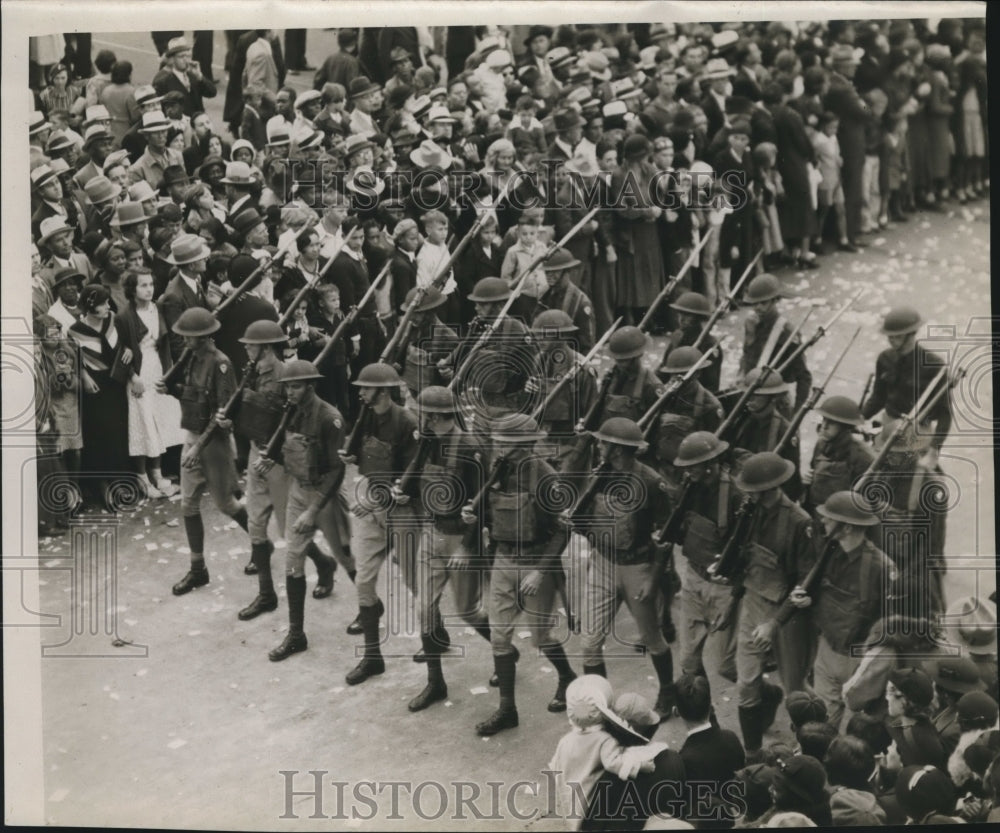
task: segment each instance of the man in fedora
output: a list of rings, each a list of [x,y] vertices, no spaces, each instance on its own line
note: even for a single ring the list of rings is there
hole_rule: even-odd
[[[573,159],[575,155],[575,150],[582,137],[582,129],[583,123],[579,114],[573,108],[563,108],[553,113],[553,120],[556,135],[547,150],[547,158],[565,163]]]
[[[231,162],[226,165],[226,176],[219,181],[225,188],[228,205],[227,224],[233,227],[236,218],[240,213],[251,210],[259,213],[260,207],[254,194],[255,190],[255,182],[248,164],[241,162]]]
[[[200,67],[191,58],[191,48],[183,37],[170,39],[164,57],[164,66],[153,79],[153,86],[160,95],[165,96],[172,90],[183,94],[183,112],[188,116],[205,109],[203,99],[216,97],[216,87],[209,79],[205,78]]]
[[[409,52],[401,46],[392,47],[389,57],[389,62],[391,70],[391,75],[385,82],[384,91],[387,96],[397,87],[412,85],[415,69],[412,58]]]
[[[105,239],[109,239],[113,236],[110,224],[121,192],[119,188],[103,176],[98,176],[91,179],[85,187],[85,225],[88,232],[99,232]]]
[[[185,311],[194,307],[208,308],[203,282],[210,250],[206,243],[198,235],[184,234],[171,241],[168,262],[177,267],[177,274],[169,283],[158,301],[158,305],[171,332],[170,343],[172,357],[175,362],[185,347],[184,338],[173,330],[174,325]]]
[[[729,65],[724,58],[713,58],[708,61],[701,79],[708,81],[707,90],[701,100],[701,108],[708,119],[707,138],[710,141],[726,123],[726,100],[732,91],[732,78],[734,71]]]
[[[166,169],[171,166],[179,166],[183,171],[184,161],[181,152],[167,146],[167,132],[171,124],[160,110],[147,112],[142,115],[142,124],[140,131],[146,139],[146,148],[142,155],[129,169],[130,182],[134,183],[143,180],[147,181],[153,189],[159,189]]]
[[[41,111],[34,110],[29,117],[29,145],[32,163],[43,161],[47,158],[45,154],[45,145],[51,133],[53,126]]]
[[[41,223],[46,219],[59,218],[68,223],[70,219],[69,206],[64,196],[62,184],[56,171],[49,164],[42,164],[30,170],[31,189],[35,207],[31,217],[31,227],[33,236],[37,238],[40,232]]]
[[[240,212],[232,220],[231,224],[235,237],[235,241],[243,254],[251,255],[256,251],[267,245],[269,241],[269,235],[265,220],[256,210],[251,208]]]
[[[968,656],[945,657],[924,662],[924,669],[934,682],[937,710],[932,719],[933,725],[940,738],[946,754],[951,755],[957,746],[962,733],[957,706],[958,702],[964,694],[974,691],[985,691],[986,683],[981,679],[978,667]]]
[[[58,269],[47,283],[56,299],[48,309],[47,314],[59,322],[64,336],[68,336],[68,330],[79,318],[82,311],[79,306],[79,300],[80,292],[84,283],[84,277],[77,269],[71,267]]]
[[[156,90],[150,85],[144,85],[136,88],[132,95],[139,112],[139,119],[129,127],[120,141],[121,147],[129,152],[130,158],[135,159],[141,156],[146,146],[146,138],[141,131],[142,123],[141,117],[144,113],[158,111],[160,110],[163,97],[157,94]]]
[[[92,177],[102,174],[104,162],[114,147],[114,137],[108,129],[100,125],[92,125],[85,130],[83,149],[90,159],[74,174],[73,181],[81,190]]]
[[[147,218],[141,205],[133,202],[123,202],[116,206],[115,215],[110,224],[116,236],[115,240],[131,241],[142,247],[144,252],[147,228]]]
[[[188,189],[191,183],[190,179],[182,166],[172,166],[167,167],[164,171],[160,187],[160,194],[179,206],[183,206]]]
[[[56,272],[68,268],[74,268],[89,281],[94,275],[94,269],[85,254],[74,247],[75,229],[66,222],[65,218],[57,217],[49,217],[41,222],[36,240],[40,251],[44,252],[41,273],[44,277],[51,278]]]
[[[848,240],[855,247],[864,246],[858,238],[861,231],[861,215],[863,199],[862,180],[866,149],[866,125],[870,117],[870,110],[861,98],[852,81],[858,62],[853,47],[847,44],[837,44],[831,48],[829,57],[832,70],[829,77],[829,88],[823,100],[824,108],[838,116],[839,125],[837,136],[843,161],[841,176],[844,195]]]
[[[350,131],[355,134],[371,135],[379,131],[379,125],[375,122],[375,117],[381,105],[381,86],[372,82],[368,77],[361,75],[351,81],[348,90],[351,106]]]
[[[559,86],[546,55],[550,52],[553,31],[551,27],[544,25],[535,25],[530,27],[528,34],[524,40],[527,49],[522,55],[518,64],[522,67],[529,66],[537,70],[541,84],[541,89],[544,96],[554,95],[558,90]]]
[[[945,631],[948,642],[960,646],[964,654],[975,664],[981,680],[985,683],[986,691],[994,700],[998,700],[997,616],[996,603],[985,598],[974,596],[967,596],[955,600],[949,606],[941,623]]]

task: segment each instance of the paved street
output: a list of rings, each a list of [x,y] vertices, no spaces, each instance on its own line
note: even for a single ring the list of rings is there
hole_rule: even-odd
[[[89,576],[100,588],[114,587],[118,645],[113,646],[87,586],[78,597],[67,568],[72,561],[69,535],[41,543],[41,611],[63,615],[62,626],[41,630],[44,645],[54,646],[70,638],[70,613],[95,618],[96,637],[75,637],[57,651],[88,656],[42,660],[46,817],[49,824],[197,827],[336,829],[509,828],[562,829],[554,820],[518,820],[507,805],[510,787],[522,778],[535,783],[567,726],[565,717],[544,711],[557,682],[549,662],[533,654],[524,638],[517,679],[521,727],[489,739],[477,739],[472,728],[496,707],[496,692],[486,686],[492,666],[488,647],[470,631],[451,625],[456,645],[444,663],[451,699],[415,716],[405,706],[425,683],[425,669],[409,659],[420,643],[412,630],[387,637],[387,673],[353,689],[343,683],[361,641],[343,632],[357,609],[352,585],[340,576],[331,599],[306,601],[308,651],[280,664],[269,663],[266,653],[280,641],[287,622],[280,548],[273,561],[282,606],[277,612],[243,624],[234,614],[255,595],[257,581],[242,574],[249,552],[248,538],[205,504],[210,585],[178,599],[169,590],[187,567],[178,501],[161,500],[123,516],[116,529],[117,572],[108,578]],[[948,541],[948,596],[994,590],[993,466],[990,444],[989,215],[986,201],[943,213],[914,215],[909,223],[877,235],[862,255],[826,255],[821,269],[810,273],[782,272],[781,278],[795,298],[784,303],[793,322],[822,299],[802,332],[810,334],[852,293],[865,288],[857,304],[808,355],[815,380],[821,381],[857,327],[862,333],[826,393],[859,397],[883,342],[877,327],[888,306],[905,301],[923,310],[936,344],[968,362],[972,368],[956,402],[956,426],[941,461],[953,489]],[[326,771],[320,814],[338,814],[338,794],[330,781],[436,781],[447,786],[446,815],[435,817],[441,798],[434,787],[422,791],[418,805],[428,821],[415,816],[407,791],[400,791],[398,819],[392,817],[389,789],[380,796],[377,820],[330,821],[317,818],[311,794],[291,798],[297,822],[280,820],[286,808],[286,771],[298,771],[293,790],[308,792],[314,782],[310,770]],[[652,664],[626,647],[607,661],[616,692],[632,690],[656,698]],[[715,677],[712,682],[721,723],[737,730],[734,686]],[[723,322],[724,384],[734,373],[740,320],[735,313]],[[463,815],[456,819],[454,781],[482,785],[482,796]],[[522,785],[511,800],[518,813],[544,812],[545,799]],[[677,719],[660,730],[658,738],[679,745],[683,732]],[[811,450],[816,422],[811,416],[802,429],[804,460]],[[371,811],[346,788],[343,801],[363,818]],[[629,615],[621,615],[618,633],[626,643],[636,635]],[[783,709],[768,739],[789,735]],[[147,38],[116,35],[118,39],[152,51]],[[495,808],[486,782],[504,782]],[[320,58],[309,41],[313,64]]]

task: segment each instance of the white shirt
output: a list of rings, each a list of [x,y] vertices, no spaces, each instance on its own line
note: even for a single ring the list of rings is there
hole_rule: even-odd
[[[713,727],[710,721],[705,721],[705,722],[696,726],[692,728],[687,731],[687,737],[689,737],[696,733],[704,731]]]
[[[320,256],[327,258],[335,255],[338,249],[342,246],[343,240],[343,234],[339,227],[335,232],[331,232],[326,229],[321,221],[314,227],[316,232],[320,239]]]
[[[181,278],[184,282],[198,297],[202,297],[202,290],[197,278],[192,278],[181,268],[178,273]]]
[[[77,321],[78,317],[69,311],[62,302],[61,299],[57,299],[49,309],[47,314],[57,320],[62,327],[62,331],[64,336],[68,335],[69,327]]]

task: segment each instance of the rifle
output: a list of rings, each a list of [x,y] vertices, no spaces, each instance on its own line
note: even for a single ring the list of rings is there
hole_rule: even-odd
[[[329,337],[325,345],[312,361],[319,371],[321,364],[331,352],[338,339],[342,337],[347,328],[355,321],[360,311],[369,301],[389,271],[390,265],[388,261],[366,291],[358,303],[351,308]]]
[[[213,415],[207,427],[198,437],[185,454],[186,464],[182,461],[186,468],[193,468],[205,447],[218,426],[219,422],[217,415]],[[250,360],[247,364],[241,381],[237,388],[222,408],[224,418],[230,420],[250,379],[251,374],[256,370],[257,360]]]
[[[762,356],[762,360],[768,359],[761,362],[772,365],[778,365],[779,361],[789,347],[795,344],[797,337],[813,311],[814,307],[810,306],[798,324],[792,331],[788,337],[777,349],[771,356],[767,357]]]
[[[470,552],[477,551],[483,528],[482,519],[479,515],[481,506],[489,489],[500,480],[506,477],[510,464],[505,456],[497,456],[493,461],[490,471],[482,486],[465,508],[469,514],[477,515],[477,523],[470,525],[463,539],[463,546]]]
[[[656,417],[671,398],[700,370],[707,364],[712,356],[718,350],[718,345],[714,345],[703,354],[690,369],[680,376],[675,378],[665,386],[665,390],[656,401],[638,421],[638,425],[643,431],[644,439],[648,439],[655,424]]]
[[[315,225],[315,220],[310,220],[291,238],[273,254],[262,260],[255,270],[225,299],[214,310],[210,310],[210,314],[216,317],[231,305],[254,284],[259,275],[277,259],[285,254],[294,242],[298,240],[300,236]],[[165,373],[160,381],[165,387],[169,387],[180,373],[183,367],[192,355],[190,348],[185,347],[178,359]]]
[[[825,335],[827,331],[847,310],[860,296],[864,290],[862,288],[833,314],[826,322],[818,327],[816,331],[811,337],[796,348],[791,355],[776,368],[779,374],[783,373],[795,359],[816,343]]]
[[[858,406],[860,411],[864,411],[864,406],[872,387],[875,376],[874,370],[868,377]]]
[[[760,250],[744,271],[740,278],[723,300],[719,304],[703,326],[699,335],[692,346],[698,348],[703,340],[707,337],[715,323],[729,310],[753,269],[763,255],[763,250]]]
[[[340,243],[319,272],[316,281],[312,283],[307,282],[298,292],[294,297],[285,312],[281,314],[277,323],[283,328],[291,320],[297,307],[302,303],[309,291],[315,289],[332,265],[335,259],[345,245],[344,240]]]
[[[650,323],[658,307],[665,299],[669,297],[679,282],[686,274],[693,264],[698,255],[717,227],[712,226],[709,231],[699,242],[675,277],[666,283],[645,314],[638,325],[639,329],[644,330]]]

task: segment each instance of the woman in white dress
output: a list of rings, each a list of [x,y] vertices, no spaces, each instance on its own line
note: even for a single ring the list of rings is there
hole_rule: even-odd
[[[170,446],[183,444],[183,432],[180,426],[180,405],[175,398],[156,392],[155,385],[170,365],[168,333],[162,314],[152,300],[154,288],[152,275],[148,272],[128,273],[123,284],[129,307],[118,315],[119,328],[135,358],[132,365],[133,374],[128,383],[128,439],[129,451],[149,498],[159,498],[174,494],[177,487],[161,474],[160,457]]]

